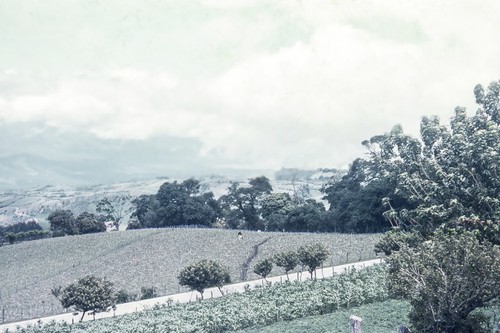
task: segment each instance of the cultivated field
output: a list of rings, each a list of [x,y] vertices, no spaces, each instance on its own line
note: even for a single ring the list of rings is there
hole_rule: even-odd
[[[181,268],[202,259],[215,259],[229,267],[231,277],[233,281],[240,281],[243,276],[242,269],[248,262],[247,279],[257,278],[253,272],[253,264],[259,260],[285,250],[295,250],[302,245],[310,243],[322,243],[332,252],[325,265],[340,264],[350,261],[374,258],[373,245],[378,239],[378,235],[365,235],[327,234],[244,232],[243,240],[237,239],[237,231],[213,229],[150,229],[121,232],[74,236],[26,242],[13,245],[0,247],[0,310],[5,309],[5,321],[33,318],[63,311],[58,301],[51,293],[52,288],[58,286],[64,287],[81,277],[88,274],[104,277],[115,283],[115,288],[139,294],[141,287],[156,286],[162,295],[188,290],[179,286],[176,277]],[[283,274],[282,269],[275,268],[272,274]]]

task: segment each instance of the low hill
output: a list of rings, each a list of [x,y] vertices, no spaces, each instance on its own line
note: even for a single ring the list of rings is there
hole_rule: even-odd
[[[373,245],[378,239],[378,235],[368,234],[363,235],[243,232],[243,239],[238,239],[236,231],[215,229],[149,229],[120,232],[75,236],[38,240],[0,247],[0,309],[5,309],[5,321],[24,319],[61,312],[61,308],[58,301],[51,293],[51,289],[58,286],[64,287],[81,277],[88,274],[104,277],[115,283],[116,289],[126,289],[129,293],[139,294],[141,287],[156,286],[162,295],[188,290],[179,287],[176,277],[181,268],[202,259],[215,259],[228,266],[233,281],[257,278],[253,272],[253,264],[276,253],[287,250],[295,250],[302,245],[312,243],[321,243],[327,247],[331,254],[324,266],[374,258]],[[280,269],[275,268],[271,274],[283,274]]]

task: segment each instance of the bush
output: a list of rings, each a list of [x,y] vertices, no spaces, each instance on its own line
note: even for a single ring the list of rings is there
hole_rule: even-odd
[[[140,300],[155,298],[160,296],[156,287],[152,286],[153,287],[142,287],[141,289],[141,293]]]

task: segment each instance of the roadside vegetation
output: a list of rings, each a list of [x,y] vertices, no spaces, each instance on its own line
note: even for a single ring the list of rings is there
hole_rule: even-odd
[[[233,331],[257,325],[263,326],[283,321],[288,321],[309,316],[325,314],[360,305],[386,300],[389,296],[385,287],[386,271],[386,266],[379,265],[361,270],[338,275],[329,279],[289,283],[291,282],[278,283],[265,287],[258,288],[241,294],[230,294],[220,298],[185,304],[169,304],[159,305],[151,310],[110,318],[71,325],[63,324],[53,324],[41,329],[32,327],[18,331],[23,333],[68,332],[102,333],[111,332],[216,332]]]

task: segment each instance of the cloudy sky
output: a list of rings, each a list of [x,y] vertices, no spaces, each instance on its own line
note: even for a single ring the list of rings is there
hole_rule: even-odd
[[[500,1],[414,0],[176,0],[0,0],[0,157],[24,154],[60,161],[72,159],[110,159],[140,170],[140,162],[160,169],[168,164],[170,169],[235,168],[278,169],[283,166],[304,168],[345,167],[356,157],[365,154],[360,141],[388,131],[398,122],[408,132],[417,134],[421,116],[437,114],[447,123],[456,105],[467,106],[470,113],[475,110],[472,91],[477,82],[485,85],[500,78]]]

